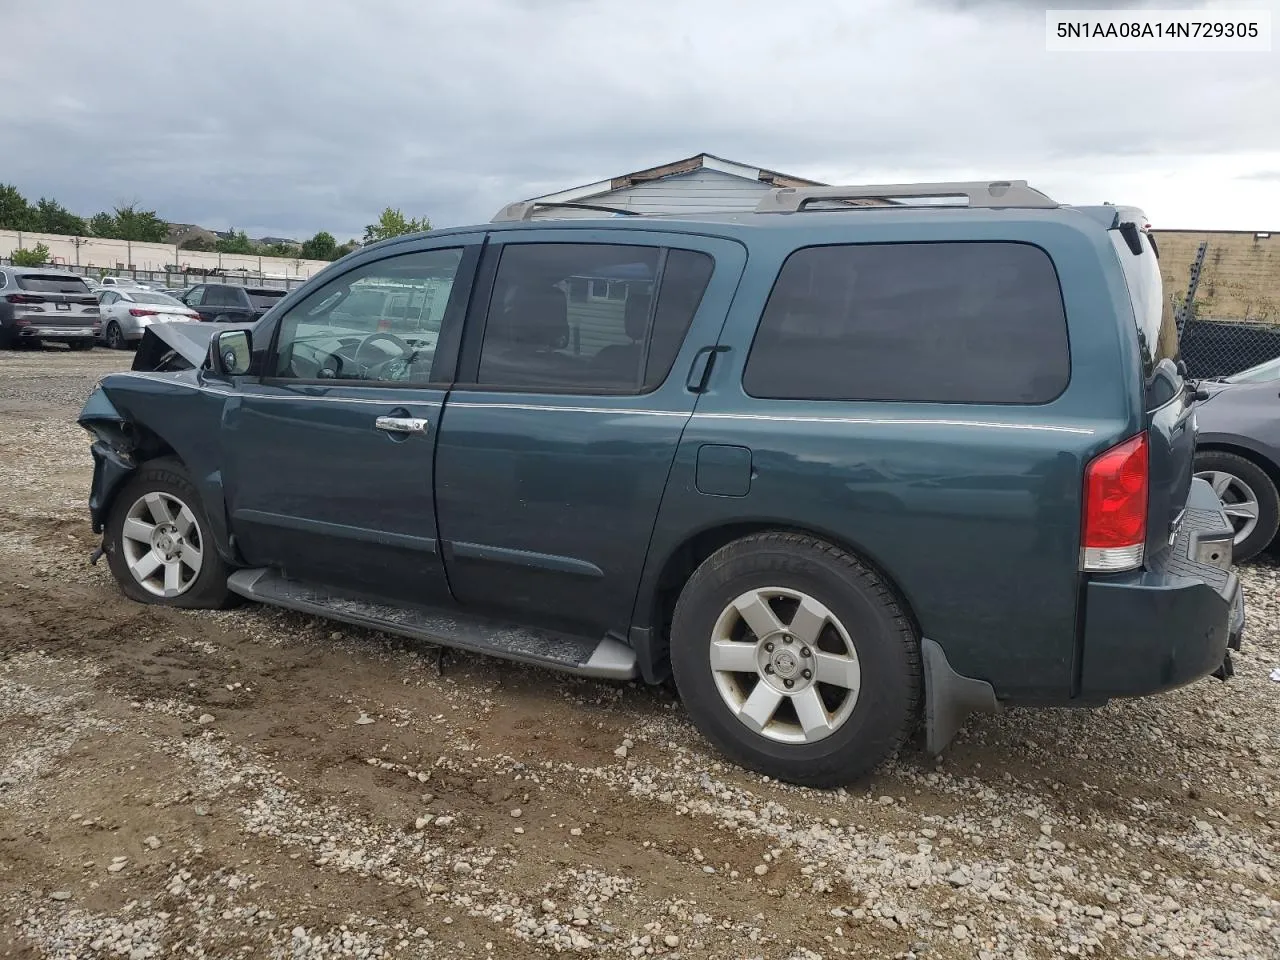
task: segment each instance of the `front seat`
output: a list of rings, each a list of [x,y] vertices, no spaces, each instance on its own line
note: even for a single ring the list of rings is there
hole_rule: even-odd
[[[627,344],[613,344],[601,348],[594,357],[592,366],[594,375],[612,382],[626,380],[639,387],[645,340],[648,330],[650,309],[653,297],[648,294],[629,292],[624,306],[624,333],[631,342]]]

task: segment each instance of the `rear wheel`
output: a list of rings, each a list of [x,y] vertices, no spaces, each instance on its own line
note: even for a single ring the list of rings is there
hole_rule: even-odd
[[[1280,495],[1275,484],[1265,470],[1250,460],[1230,452],[1209,450],[1198,453],[1195,459],[1196,476],[1208,482],[1222,501],[1224,509],[1234,528],[1233,555],[1235,562],[1247,561],[1265,549],[1275,538],[1280,525]]]
[[[124,348],[124,338],[119,324],[113,320],[108,323],[104,336],[106,344],[109,348],[118,350]]]
[[[80,351],[91,350],[93,346],[93,341],[88,338],[68,340],[68,348],[73,351]]]
[[[124,594],[140,602],[187,608],[224,608],[236,600],[225,586],[229,571],[212,542],[209,522],[198,494],[181,462],[166,458],[143,465],[117,496],[106,526],[105,546],[110,568]]]
[[[831,788],[858,780],[900,747],[917,722],[921,691],[920,640],[894,595],[875,573],[850,554],[830,544],[797,534],[767,533],[744,538],[717,551],[697,569],[681,593],[672,622],[672,668],[682,698],[697,727],[730,758],[748,768],[792,783]]]

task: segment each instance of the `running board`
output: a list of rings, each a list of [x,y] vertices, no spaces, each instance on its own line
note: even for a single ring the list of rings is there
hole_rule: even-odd
[[[459,649],[540,666],[588,677],[628,680],[639,675],[635,650],[608,636],[600,640],[539,630],[458,611],[402,606],[352,596],[286,578],[269,569],[245,569],[230,575],[227,584],[230,591],[252,600],[368,628]]]

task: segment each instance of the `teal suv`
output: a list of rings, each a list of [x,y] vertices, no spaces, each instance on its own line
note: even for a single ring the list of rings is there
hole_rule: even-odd
[[[969,713],[1014,705],[1087,705],[1168,690],[1212,674],[1226,679],[1245,622],[1241,586],[1232,568],[1233,529],[1210,485],[1193,477],[1198,390],[1184,379],[1155,244],[1140,210],[1060,205],[1021,181],[772,190],[753,212],[679,219],[568,205],[514,204],[485,225],[408,236],[366,247],[335,263],[248,326],[153,324],[129,372],[106,376],[79,416],[94,439],[91,519],[121,590],[141,603],[216,608],[242,598],[590,677],[675,684],[695,724],[723,753],[744,766],[790,782],[829,786],[860,778],[922,725],[928,750],[942,750]]]

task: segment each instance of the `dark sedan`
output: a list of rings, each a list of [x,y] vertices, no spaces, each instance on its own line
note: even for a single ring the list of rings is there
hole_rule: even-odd
[[[1228,377],[1202,383],[1210,397],[1197,406],[1198,435],[1195,474],[1212,484],[1235,528],[1234,555],[1237,562],[1254,557],[1275,541],[1280,523],[1280,357]]]

